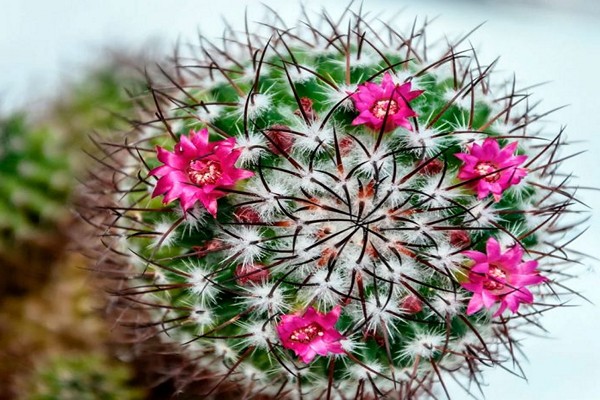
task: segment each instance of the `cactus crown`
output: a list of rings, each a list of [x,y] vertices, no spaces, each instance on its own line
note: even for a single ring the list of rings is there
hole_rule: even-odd
[[[561,136],[546,140],[533,124],[543,116],[513,82],[492,83],[493,64],[482,65],[472,49],[460,50],[466,36],[448,44],[429,45],[424,26],[412,25],[407,33],[349,7],[340,17],[303,15],[303,21],[291,29],[274,13],[255,32],[227,29],[221,48],[206,38],[150,81],[148,118],[137,122],[124,138],[103,145],[105,156],[89,182],[93,222],[103,230],[103,242],[110,249],[97,267],[121,280],[116,303],[123,308],[122,318],[139,340],[157,345],[157,338],[186,365],[176,372],[181,386],[212,376],[211,384],[202,388],[204,396],[228,386],[252,396],[267,395],[325,398],[368,398],[397,392],[408,398],[445,389],[434,384],[453,373],[464,373],[479,385],[481,367],[515,358],[514,334],[520,327],[535,325],[540,314],[555,305],[545,303],[548,293],[561,292],[565,259],[561,239],[566,229],[557,221],[576,201],[559,173]]]

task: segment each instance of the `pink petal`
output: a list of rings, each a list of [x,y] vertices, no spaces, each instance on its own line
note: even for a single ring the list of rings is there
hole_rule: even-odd
[[[478,263],[473,266],[470,271],[474,273],[483,274],[487,274],[489,271],[489,264],[486,262],[482,263]]]
[[[496,300],[496,296],[492,294],[488,291],[487,290],[483,290],[481,294],[482,301],[484,306],[489,309],[490,308],[495,304]]]
[[[311,348],[307,346],[306,350],[298,355],[304,363],[309,364],[315,357],[317,353]]]
[[[201,150],[205,150],[208,146],[209,140],[209,133],[207,128],[203,128],[202,130],[198,131],[190,131],[191,141],[196,148]]]
[[[487,240],[486,245],[486,250],[487,256],[489,261],[498,260],[500,257],[501,250],[500,245],[497,240],[493,237],[491,237]]]
[[[468,251],[464,251],[461,253],[475,261],[477,263],[482,263],[487,261],[487,255],[479,251],[467,250]]]
[[[313,340],[310,344],[311,349],[315,351],[318,354],[322,356],[326,356],[328,353],[329,348],[327,344],[321,339]]]
[[[318,317],[317,320],[320,324],[322,326],[327,329],[333,327],[337,322],[341,313],[341,306],[337,305],[329,312]]]
[[[471,315],[475,313],[480,310],[483,306],[481,295],[475,293],[469,302],[467,309],[467,315]]]
[[[518,144],[517,140],[506,145],[500,152],[500,154],[505,155],[512,156],[514,153],[518,146]]]
[[[167,165],[175,169],[181,170],[186,168],[188,161],[186,158],[179,155],[174,154],[164,149],[157,145],[156,152],[157,150],[157,156],[158,160]]]
[[[500,303],[500,306],[497,311],[493,314],[493,317],[496,317],[502,314],[506,308],[507,306],[506,301],[505,303],[504,301]]]

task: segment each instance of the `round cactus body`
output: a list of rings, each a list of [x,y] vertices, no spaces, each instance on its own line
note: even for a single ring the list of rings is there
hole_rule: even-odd
[[[289,30],[275,15],[254,33],[227,32],[222,49],[204,38],[192,61],[181,59],[150,82],[150,115],[133,130],[105,146],[105,157],[86,184],[90,190],[89,215],[102,230],[102,241],[111,250],[103,254],[97,268],[116,278],[120,321],[131,329],[139,348],[177,356],[179,367],[162,368],[185,387],[206,398],[227,389],[244,398],[410,398],[433,396],[445,391],[444,380],[454,373],[479,383],[482,367],[512,362],[518,345],[513,336],[525,327],[537,325],[540,314],[557,303],[548,296],[560,292],[568,258],[562,255],[564,227],[557,222],[575,201],[558,172],[561,137],[545,137],[533,124],[542,117],[513,83],[493,83],[493,65],[482,65],[472,50],[459,48],[464,38],[447,45],[428,45],[424,27],[403,32],[388,24],[348,11],[337,20],[325,15]]]

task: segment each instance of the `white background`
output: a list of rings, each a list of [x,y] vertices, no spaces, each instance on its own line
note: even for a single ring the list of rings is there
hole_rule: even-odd
[[[550,116],[557,130],[561,124],[567,125],[568,137],[574,141],[584,141],[574,147],[590,150],[566,167],[575,170],[580,182],[587,186],[600,186],[600,7],[587,0],[490,1],[414,0],[364,0],[363,8],[392,13],[404,7],[402,26],[416,16],[440,17],[434,24],[434,32],[458,33],[467,31],[482,22],[488,21],[471,39],[487,62],[501,54],[500,70],[516,71],[522,86],[547,81],[552,82],[535,90],[548,109],[567,104],[571,106]],[[166,48],[179,37],[193,39],[198,27],[204,34],[218,36],[222,30],[221,15],[238,24],[242,22],[246,4],[251,16],[259,17],[259,0],[106,0],[93,2],[80,0],[0,0],[0,109],[14,109],[24,106],[34,110],[43,107],[44,98],[60,89],[60,79],[74,76],[81,65],[96,62],[106,46],[127,47],[161,43]],[[551,400],[600,400],[600,313],[598,308],[575,298],[571,303],[580,307],[559,309],[545,315],[545,326],[549,332],[548,338],[529,338],[523,343],[529,360],[524,363],[529,382],[520,380],[499,369],[485,373],[489,386],[485,393],[488,400],[546,399]],[[600,278],[597,270],[598,262],[590,261],[588,271],[570,285],[596,304],[600,304]],[[600,220],[596,211],[590,223],[591,227],[575,246],[578,250],[600,257]],[[298,8],[286,1],[262,0],[288,17],[294,17]],[[333,13],[345,6],[345,0],[308,2],[309,9],[317,10],[323,5]],[[590,191],[582,191],[579,196],[594,209],[600,210],[598,195]],[[454,399],[466,398],[465,394],[453,387]]]

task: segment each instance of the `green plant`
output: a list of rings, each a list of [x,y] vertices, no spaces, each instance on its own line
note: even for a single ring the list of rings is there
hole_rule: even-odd
[[[143,394],[139,389],[131,387],[132,373],[123,365],[110,360],[103,354],[74,354],[76,355],[64,354],[53,357],[38,365],[34,373],[29,377],[30,381],[27,390],[27,394],[21,397],[25,400],[135,400],[143,398]]]

